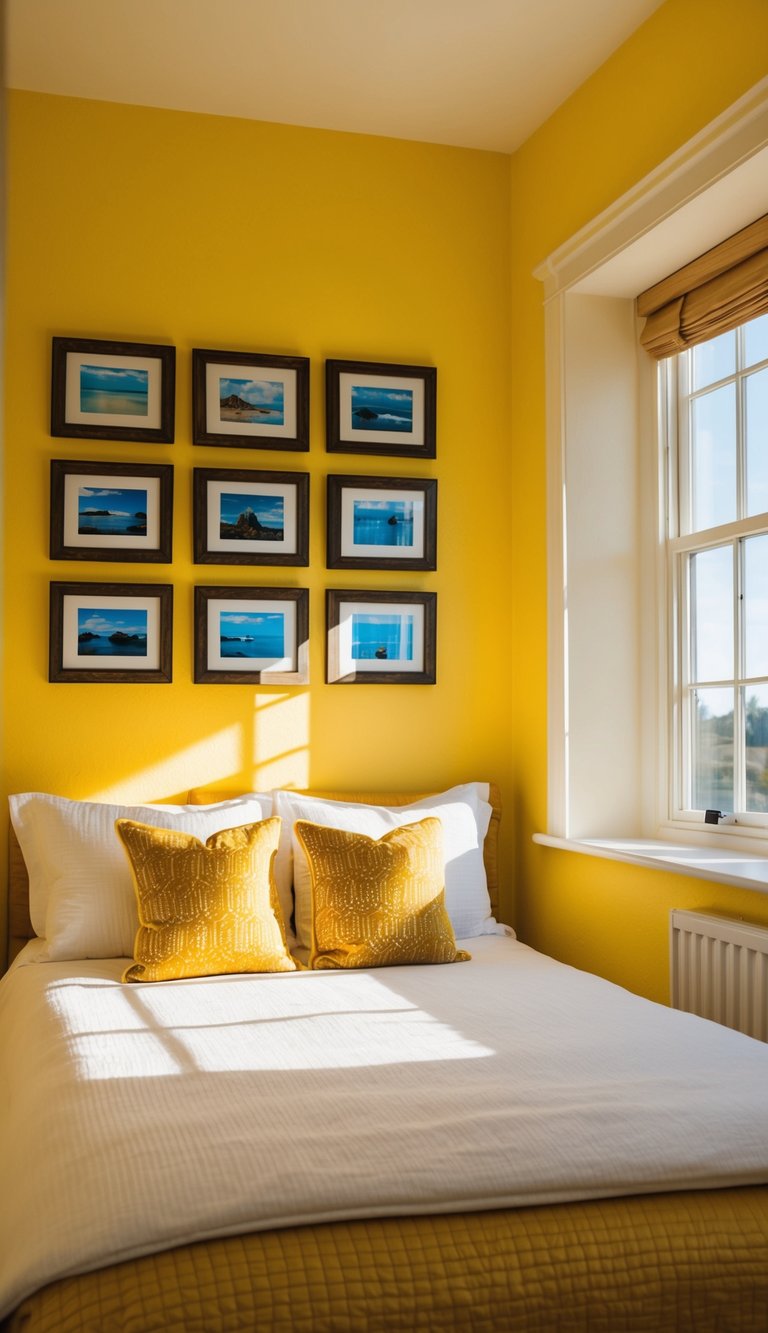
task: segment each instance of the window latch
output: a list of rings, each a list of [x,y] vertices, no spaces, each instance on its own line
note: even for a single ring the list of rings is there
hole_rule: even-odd
[[[722,818],[724,817],[723,812],[715,809],[706,809],[704,819],[705,823],[717,825]]]

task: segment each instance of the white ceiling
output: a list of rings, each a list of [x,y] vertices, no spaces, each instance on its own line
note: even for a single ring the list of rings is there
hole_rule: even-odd
[[[7,83],[15,88],[501,151],[512,152],[661,4],[662,0],[404,0],[7,0]]]

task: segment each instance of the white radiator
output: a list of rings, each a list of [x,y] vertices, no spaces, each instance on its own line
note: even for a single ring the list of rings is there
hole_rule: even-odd
[[[768,929],[741,921],[674,909],[670,915],[670,973],[672,1006],[713,1020],[764,1041],[768,1041]]]

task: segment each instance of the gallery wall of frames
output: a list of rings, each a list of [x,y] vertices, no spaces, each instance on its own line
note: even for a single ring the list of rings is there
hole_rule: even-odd
[[[305,685],[309,682],[309,589],[294,585],[295,570],[309,566],[310,474],[293,468],[248,467],[195,466],[192,470],[192,535],[194,564],[238,566],[243,584],[197,583],[191,591],[168,582],[50,581],[49,681],[56,683],[166,683],[172,680],[173,595],[194,597],[194,683]],[[169,445],[175,441],[175,346],[54,336],[52,346],[51,436],[109,442],[105,460],[50,459],[50,560],[173,565],[174,464],[114,461],[114,444],[139,442]],[[434,684],[436,679],[436,593],[397,586],[399,574],[437,569],[437,479],[425,477],[337,472],[326,476],[326,568],[330,571],[386,570],[392,573],[391,588],[377,590],[325,587],[326,682],[330,684]],[[309,358],[257,351],[192,350],[192,444],[200,447],[301,453],[310,450]],[[407,460],[436,459],[436,367],[348,360],[325,361],[325,450],[332,454],[374,455],[398,460],[397,473],[407,472]],[[259,566],[286,568],[286,587],[259,584]]]

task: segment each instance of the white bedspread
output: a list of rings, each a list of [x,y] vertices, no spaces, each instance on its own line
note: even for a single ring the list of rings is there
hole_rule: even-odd
[[[0,1085],[3,1109],[0,1247],[0,1315],[51,1279],[184,1242],[234,1232],[334,1219],[521,1205],[632,1193],[768,1182],[768,1047],[710,1023],[651,1004],[590,975],[567,968],[508,938],[487,937],[466,942],[474,956],[472,963],[338,973],[324,972],[123,986],[120,961],[34,964],[15,968],[0,985]]]

